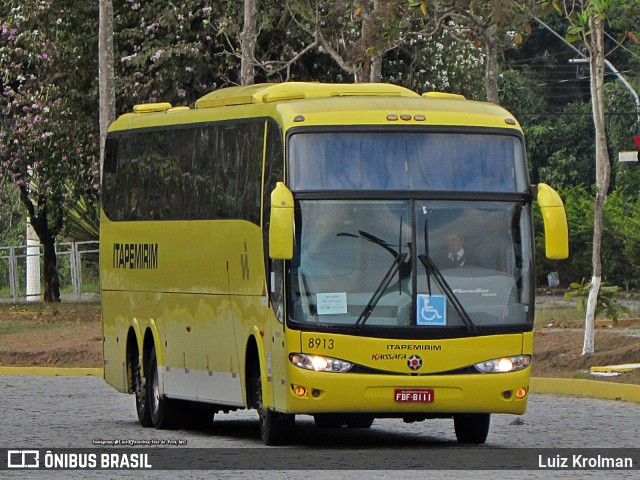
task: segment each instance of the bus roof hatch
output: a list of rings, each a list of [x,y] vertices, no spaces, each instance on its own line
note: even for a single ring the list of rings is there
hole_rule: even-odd
[[[141,104],[134,105],[133,110],[134,113],[146,113],[161,112],[166,111],[172,108],[171,104],[167,102],[163,102],[159,103],[155,103]]]
[[[196,109],[247,104],[266,103],[289,100],[343,96],[394,96],[417,97],[417,93],[403,87],[389,84],[377,83],[343,84],[327,84],[308,82],[287,82],[283,83],[259,84],[244,86],[229,87],[217,90],[202,97],[196,101]]]

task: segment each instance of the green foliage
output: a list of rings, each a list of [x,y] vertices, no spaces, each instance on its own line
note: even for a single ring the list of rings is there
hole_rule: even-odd
[[[168,2],[160,0],[140,1],[114,0],[114,45],[117,88],[117,113],[129,111],[134,104],[161,101],[166,101],[176,105],[187,105],[209,91],[235,78],[239,62],[232,56],[225,56],[223,42],[224,36],[217,35],[226,25],[225,9],[227,2],[203,2],[198,1]],[[234,5],[242,8],[240,2],[228,2],[228,6]],[[216,27],[216,20],[220,18],[224,20]]]
[[[594,131],[590,104],[586,102],[573,102],[566,106],[561,115],[551,116],[543,121],[547,126],[546,137],[542,141],[544,145],[544,154],[534,157],[534,163],[538,168],[540,180],[556,187],[567,186],[588,186],[595,183],[594,142]]]
[[[627,290],[640,288],[640,204],[637,199],[626,194],[622,187],[617,187],[608,197],[604,207],[604,222],[602,246],[603,277],[607,282],[624,286]],[[534,209],[534,224],[537,235],[535,241],[536,265],[536,280],[538,285],[545,285],[548,272],[557,271],[562,284],[566,285],[566,279],[581,278],[589,275],[591,271],[591,255],[593,228],[593,192],[585,187],[572,187],[560,191],[565,207],[569,229],[570,256],[567,260],[551,261],[544,258],[544,239],[542,221],[538,209]]]
[[[620,287],[614,286],[608,286],[603,282],[600,288],[595,310],[595,316],[603,314],[617,325],[619,319],[622,314],[631,314],[630,309],[618,303],[616,297],[620,290]],[[564,301],[576,301],[578,310],[580,313],[584,314],[586,310],[586,304],[590,290],[592,285],[583,278],[580,283],[575,282],[570,284],[571,290],[564,294]]]
[[[603,252],[603,266],[607,267],[603,270],[611,280],[625,285],[627,289],[640,287],[640,205],[636,199],[632,199],[625,195],[620,188],[610,194],[605,205],[604,243],[608,246]]]
[[[81,195],[97,197],[97,123],[92,120],[96,111],[95,66],[97,62],[97,4],[78,3],[70,0],[39,0],[32,2],[0,2],[0,46],[1,84],[0,109],[2,113],[0,129],[0,176],[17,186],[25,212],[44,247],[45,302],[59,302],[59,279],[56,266],[55,240],[62,230],[68,205],[74,204]]]
[[[462,94],[471,99],[481,99],[486,96],[482,80],[484,73],[484,54],[471,40],[459,41],[465,37],[465,30],[449,21],[447,28],[432,35],[411,35],[404,33],[400,35],[401,46],[387,53],[384,58],[383,65],[384,80],[407,87],[418,92],[433,91],[442,91]],[[413,31],[421,28],[417,20],[413,19],[409,30]]]

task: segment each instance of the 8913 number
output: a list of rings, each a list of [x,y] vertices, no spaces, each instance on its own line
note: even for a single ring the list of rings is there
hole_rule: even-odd
[[[330,350],[334,348],[334,339],[318,338],[310,337],[308,343],[308,348],[312,349],[315,348],[324,348]]]

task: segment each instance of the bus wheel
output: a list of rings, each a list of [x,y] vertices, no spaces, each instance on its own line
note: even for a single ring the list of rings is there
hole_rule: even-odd
[[[490,423],[490,414],[458,414],[454,416],[454,425],[456,437],[459,443],[472,444],[480,444],[485,443],[488,435]]]
[[[136,405],[136,409],[139,422],[143,427],[149,427],[153,426],[150,413],[149,398],[147,391],[147,383],[145,378],[142,374],[141,366],[137,355],[136,354],[132,360],[133,383]]]
[[[257,368],[253,376],[254,405],[259,415],[260,432],[261,437],[265,445],[280,445],[284,444],[289,436],[290,436],[295,425],[295,415],[279,413],[264,406],[263,399],[262,385],[260,372]]]
[[[154,345],[152,346],[149,353],[147,368],[147,393],[150,419],[154,427],[158,429],[162,429],[170,427],[170,423],[172,419],[172,414],[170,400],[160,395],[158,370],[156,353]]]

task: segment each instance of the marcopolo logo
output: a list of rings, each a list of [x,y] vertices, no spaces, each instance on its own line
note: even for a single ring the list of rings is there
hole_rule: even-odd
[[[416,370],[420,369],[423,363],[422,359],[420,356],[416,355],[412,355],[407,361],[408,367],[412,370]]]

